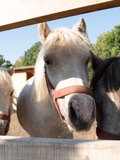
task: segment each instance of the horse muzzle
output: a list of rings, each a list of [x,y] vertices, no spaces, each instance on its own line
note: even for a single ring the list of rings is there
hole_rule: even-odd
[[[6,135],[8,133],[9,129],[10,120],[10,116],[4,114],[0,114],[0,135]]]
[[[82,130],[86,130],[87,129],[91,127],[89,127],[93,122],[95,118],[95,114],[96,112],[94,99],[92,98],[92,94],[90,89],[84,86],[70,86],[72,87],[68,87],[58,90],[53,90],[52,88],[52,94],[54,103],[62,121],[62,122],[66,122],[67,120],[64,118],[67,117],[61,114],[59,106],[57,100],[60,98],[70,97],[68,103],[69,112],[68,110],[69,117],[69,121],[70,120],[72,124],[71,125],[73,129],[74,127],[76,131]]]
[[[93,98],[92,97],[85,94],[81,94],[77,93],[78,94],[73,94],[69,100],[68,106],[69,112],[68,118],[68,122],[71,126],[71,129],[72,127],[74,131],[77,131],[88,130],[92,127],[91,126],[95,119],[96,113],[96,106]]]

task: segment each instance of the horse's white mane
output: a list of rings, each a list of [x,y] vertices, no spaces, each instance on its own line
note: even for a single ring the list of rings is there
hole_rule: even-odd
[[[73,51],[78,50],[80,49],[89,53],[89,48],[87,47],[91,44],[88,42],[90,42],[87,36],[86,37],[81,34],[80,33],[79,31],[67,29],[68,28],[60,28],[62,29],[57,29],[51,33],[50,34],[47,38],[45,42],[42,46],[40,53],[39,52],[35,67],[35,87],[33,93],[37,100],[44,99],[44,97],[48,94],[48,90],[46,85],[44,73],[44,62],[43,57],[45,53],[49,51],[49,48],[53,46],[53,47],[58,45],[58,51],[61,45],[66,47],[66,50],[69,50],[69,53],[72,54],[73,54]],[[91,56],[89,55],[83,55],[86,56]]]

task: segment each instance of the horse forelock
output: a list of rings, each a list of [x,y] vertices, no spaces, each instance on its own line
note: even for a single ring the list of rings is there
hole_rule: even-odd
[[[79,32],[75,30],[73,30],[66,28],[58,28],[56,29],[52,32],[50,34],[47,39],[45,43],[47,43],[46,47],[52,46],[54,46],[52,47],[61,45],[68,47],[73,47],[71,46],[75,47],[75,50],[77,46],[82,48],[82,45],[84,49],[88,49],[90,45],[90,43],[88,37],[83,35]]]
[[[43,59],[45,54],[52,52],[52,49],[58,51],[63,47],[66,51],[63,53],[68,54],[75,54],[76,50],[79,54],[80,50],[80,49],[84,52],[82,53],[87,53],[81,56],[81,58],[84,57],[90,57],[91,55],[89,52],[89,48],[87,43],[89,43],[89,39],[88,41],[87,38],[81,35],[79,32],[65,28],[61,28],[63,29],[57,29],[51,33],[50,34],[47,38],[43,45],[42,46],[41,51],[39,52],[35,67],[35,85],[34,90],[35,96],[38,100],[40,99],[44,99],[46,95],[47,93],[48,95],[48,90],[46,84],[44,72],[44,61]]]

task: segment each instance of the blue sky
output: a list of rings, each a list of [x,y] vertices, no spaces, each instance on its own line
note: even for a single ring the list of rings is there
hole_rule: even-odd
[[[120,7],[118,7],[116,8],[108,9],[100,11],[92,12],[75,16],[65,18],[52,21],[49,21],[48,24],[51,29],[52,30],[58,27],[63,27],[72,28],[74,24],[79,21],[80,18],[84,18],[85,22],[86,22],[88,35],[91,43],[96,43],[97,37],[101,34],[114,28],[114,26],[120,24]],[[9,31],[0,32],[0,54],[2,54],[6,60],[10,60],[13,65],[17,59],[18,60],[20,56],[23,56],[25,51],[26,51],[34,44],[39,41],[38,33],[37,30],[38,24],[34,25],[31,25],[26,27],[22,27],[17,29],[7,30]]]

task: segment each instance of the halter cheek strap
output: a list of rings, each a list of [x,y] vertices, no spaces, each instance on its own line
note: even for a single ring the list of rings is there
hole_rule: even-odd
[[[120,136],[118,135],[117,135],[104,131],[101,129],[97,127],[96,129],[96,133],[99,139],[100,138],[102,140],[120,140]]]
[[[0,114],[0,119],[5,120],[7,120],[10,124],[10,115],[2,114]]]

